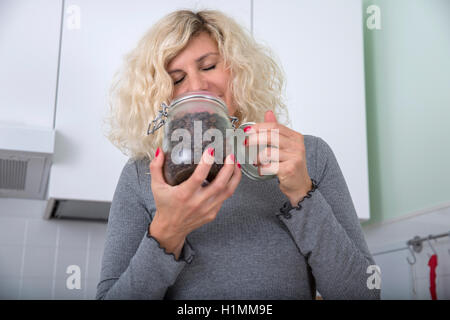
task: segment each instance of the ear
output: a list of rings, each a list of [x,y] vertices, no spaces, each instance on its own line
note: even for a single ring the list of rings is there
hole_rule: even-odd
[[[277,120],[273,112],[269,110],[270,111],[266,111],[264,119],[264,122],[277,122]]]

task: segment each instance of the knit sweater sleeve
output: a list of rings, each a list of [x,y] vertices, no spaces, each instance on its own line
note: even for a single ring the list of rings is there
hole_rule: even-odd
[[[311,193],[311,197],[305,198],[301,203],[301,210],[291,209],[287,215],[279,214],[280,218],[287,227],[302,254],[306,257],[315,280],[317,289],[324,299],[380,299],[380,289],[368,289],[367,280],[370,275],[366,272],[369,265],[376,265],[369,251],[346,183],[335,156],[329,145],[323,139],[316,137],[316,176],[311,176],[317,183],[318,189]]]
[[[180,258],[176,261],[173,254],[166,253],[156,240],[148,234],[148,227],[151,220],[151,216],[144,205],[139,185],[136,161],[129,160],[122,170],[113,198],[109,214],[106,238],[102,261],[100,281],[97,287],[96,299],[163,299],[168,287],[172,285],[185,265],[191,261],[193,256],[193,250],[187,242],[183,248]]]

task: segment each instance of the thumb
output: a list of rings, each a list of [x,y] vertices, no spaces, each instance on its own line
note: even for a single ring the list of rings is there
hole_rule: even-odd
[[[267,111],[266,111],[264,119],[264,122],[277,122],[277,120],[274,114],[271,110]]]
[[[163,175],[164,155],[164,154],[161,148],[158,148],[155,153],[155,155],[153,159],[150,164],[151,183],[154,184],[154,183],[161,184],[166,184],[166,182]]]

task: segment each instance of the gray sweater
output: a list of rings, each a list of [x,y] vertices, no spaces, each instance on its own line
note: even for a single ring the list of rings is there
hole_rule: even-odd
[[[319,185],[310,198],[303,199],[301,210],[292,209],[288,214],[282,215],[280,209],[288,198],[280,191],[277,179],[266,181],[255,181],[242,174],[242,179],[234,194],[224,202],[215,220],[195,230],[188,235],[179,259],[164,251],[156,240],[148,235],[148,227],[156,210],[150,185],[149,160],[129,160],[121,173],[111,206],[101,270],[101,278],[97,288],[96,299],[315,299],[316,288],[324,299],[380,299],[380,289],[368,289],[367,280],[370,274],[366,273],[368,266],[375,264],[366,244],[349,191],[333,151],[322,138],[304,134],[308,173]]]

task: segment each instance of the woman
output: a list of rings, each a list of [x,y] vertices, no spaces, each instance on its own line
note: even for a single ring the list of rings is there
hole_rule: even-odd
[[[281,72],[266,49],[259,46],[235,21],[216,11],[177,11],[167,16],[153,26],[127,58],[125,66],[113,88],[110,140],[121,149],[129,151],[132,156],[122,171],[112,202],[97,299],[315,299],[316,288],[325,299],[379,299],[379,290],[368,290],[366,269],[375,263],[369,252],[345,181],[332,150],[322,138],[300,134],[278,122],[276,117],[287,110],[281,99],[283,80]],[[211,92],[225,100],[230,115],[238,118],[240,123],[254,121],[248,145],[258,144],[257,133],[264,129],[279,130],[279,153],[277,179],[256,181],[242,175],[240,165],[232,155],[227,156],[224,166],[210,185],[202,186],[211,166],[213,150],[206,150],[191,177],[180,185],[172,187],[163,178],[162,168],[165,156],[161,150],[162,130],[157,131],[155,136],[145,136],[148,122],[156,116],[160,105],[183,93],[198,90]],[[263,167],[262,158],[258,158],[258,166]]]

